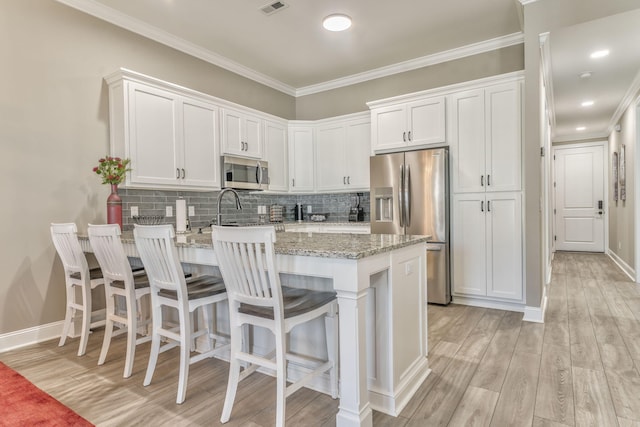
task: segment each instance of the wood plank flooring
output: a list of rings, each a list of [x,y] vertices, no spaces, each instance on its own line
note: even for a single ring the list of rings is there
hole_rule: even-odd
[[[522,322],[522,314],[460,305],[429,306],[429,363],[433,371],[401,414],[395,418],[374,411],[374,426],[537,426],[640,426],[640,287],[628,279],[606,256],[597,254],[556,253],[545,324]],[[68,340],[66,347],[58,348],[56,340],[0,354],[0,360],[20,372],[37,385],[98,426],[162,425],[181,426],[218,426],[226,387],[228,364],[215,359],[206,360],[191,366],[186,403],[175,405],[177,386],[177,348],[161,355],[152,384],[145,388],[142,384],[150,344],[138,347],[132,378],[122,379],[125,336],[115,338],[104,366],[96,366],[103,333],[99,330],[90,336],[87,355],[76,357],[78,340]],[[227,426],[271,427],[275,419],[275,381],[267,376],[255,374],[240,385],[231,420]],[[323,394],[303,388],[287,400],[287,426],[334,426],[339,402]]]

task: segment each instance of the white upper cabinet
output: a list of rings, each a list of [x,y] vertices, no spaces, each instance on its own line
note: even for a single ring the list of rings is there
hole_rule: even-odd
[[[289,126],[289,141],[288,145],[289,151],[289,188],[291,192],[313,192],[315,188],[314,181],[315,174],[314,169],[316,163],[314,159],[314,143],[313,126]]]
[[[260,117],[236,110],[224,108],[222,111],[222,148],[223,154],[227,154],[258,159],[262,158],[263,153],[263,149],[262,145],[263,141],[262,134],[263,122]]]
[[[288,177],[289,173],[288,168],[288,156],[287,127],[286,122],[282,123],[266,120],[264,130],[264,159],[268,162],[269,168],[269,191],[275,191],[284,192],[288,191],[289,187]]]
[[[450,94],[449,105],[450,131],[452,183],[453,193],[476,192],[521,191],[521,86],[519,82],[511,82],[486,88]]]
[[[391,105],[374,106],[371,110],[372,143],[374,151],[381,151],[424,146],[432,144],[440,144],[446,141],[445,96],[439,96]]]
[[[339,119],[324,122],[316,128],[315,158],[316,162],[316,190],[321,191],[367,191],[369,187],[369,155],[371,150],[370,145],[370,120],[368,116],[363,118],[344,120]]]
[[[110,99],[110,120],[111,154],[131,159],[131,171],[128,175],[124,185],[128,187],[205,190],[220,189],[220,171],[218,141],[218,108],[214,105],[189,96],[170,87],[164,88],[131,79],[124,73],[117,73],[108,78]]]

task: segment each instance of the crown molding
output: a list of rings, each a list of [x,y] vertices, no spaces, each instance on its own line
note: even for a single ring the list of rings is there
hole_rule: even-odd
[[[498,49],[524,43],[524,34],[520,32],[511,34],[506,36],[499,37],[430,55],[402,62],[337,79],[314,85],[298,88],[296,91],[296,97],[308,95],[351,85],[425,67]]]
[[[630,86],[627,90],[625,94],[613,115],[610,121],[607,129],[609,134],[612,132],[624,113],[629,107],[632,104],[637,101],[640,91],[640,70],[636,75]]]
[[[207,50],[158,28],[145,23],[113,9],[93,0],[55,0],[61,3],[120,27],[138,34],[182,52],[220,67],[239,75],[260,83],[289,95],[295,96],[295,88],[231,60],[223,56]]]
[[[601,132],[598,132],[574,134],[569,134],[562,136],[552,138],[552,144],[556,143],[571,142],[576,142],[583,141],[591,139],[607,139],[610,134],[605,131]]]
[[[153,26],[131,17],[94,0],[55,0],[58,2],[145,37],[225,69],[236,74],[295,97],[308,95],[355,84],[457,59],[510,46],[524,43],[524,34],[521,32],[495,38],[442,52],[414,59],[310,86],[295,88],[280,81],[242,65],[223,56],[210,51]]]
[[[518,0],[523,6],[537,1],[539,0]]]
[[[552,73],[552,69],[549,32],[539,34],[541,66],[541,71],[544,84],[546,101],[551,128],[551,129],[555,129],[556,125],[556,120],[554,96]]]

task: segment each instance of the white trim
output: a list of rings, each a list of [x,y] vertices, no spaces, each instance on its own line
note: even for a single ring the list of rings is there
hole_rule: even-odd
[[[524,79],[524,71],[517,71],[496,75],[474,80],[462,82],[416,92],[365,102],[369,109],[408,102],[421,99],[425,97],[438,95],[443,96],[456,92],[484,88],[490,85],[521,81]]]
[[[637,99],[637,95],[640,90],[640,70],[634,78],[630,86],[626,92],[619,105],[613,115],[610,121],[607,129],[608,133],[607,135],[614,131],[615,127],[621,118],[624,113]]]
[[[294,97],[308,95],[355,84],[408,71],[502,48],[524,43],[524,34],[520,32],[479,42],[442,52],[355,74],[330,81],[298,88],[292,86],[238,63],[218,54],[123,13],[94,0],[56,0],[58,2],[135,33],[217,66],[254,81]]]
[[[308,95],[360,83],[371,80],[421,68],[462,58],[498,49],[524,43],[524,34],[520,32],[464,46],[390,65],[359,73],[314,85],[307,86],[296,89],[296,97]]]
[[[575,133],[570,135],[555,137],[552,140],[553,143],[565,142],[580,141],[590,139],[603,139],[601,138],[607,139],[610,134],[605,131],[601,132],[597,132],[580,134],[579,135]]]
[[[544,321],[548,300],[547,290],[548,286],[544,284],[543,289],[543,293],[540,306],[525,306],[524,310],[523,321],[533,322],[538,323],[544,323]]]
[[[63,327],[63,320],[51,323],[37,326],[0,335],[0,353],[22,347],[58,338],[60,338]]]
[[[610,248],[606,253],[612,260],[632,281],[636,282],[636,271],[624,261],[613,251]]]
[[[550,33],[547,32],[539,35],[541,56],[541,65],[543,78],[546,89],[545,93],[547,100],[547,107],[549,111],[549,117],[551,120],[551,129],[556,128],[556,121],[555,108],[552,73],[552,63],[550,47],[550,41],[549,37]]]
[[[520,312],[524,312],[525,307],[523,303],[501,301],[470,296],[452,295],[452,303],[471,306],[478,307],[511,311]]]
[[[523,6],[529,4],[533,3],[539,0],[518,0]]]
[[[105,5],[93,0],[55,0],[61,3],[105,21],[170,47],[182,52],[220,67],[239,75],[292,96],[295,96],[295,88],[220,55],[169,33],[163,30],[131,17]]]

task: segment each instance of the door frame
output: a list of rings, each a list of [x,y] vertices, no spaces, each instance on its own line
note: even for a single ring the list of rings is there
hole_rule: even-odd
[[[609,182],[608,178],[610,173],[608,160],[609,156],[608,146],[609,146],[608,140],[603,140],[599,141],[556,144],[552,146],[552,153],[553,157],[552,166],[553,205],[549,208],[552,210],[550,214],[553,218],[552,224],[553,236],[557,236],[557,215],[553,212],[557,209],[556,202],[557,198],[556,177],[557,176],[555,158],[556,154],[556,150],[560,149],[575,148],[584,148],[598,146],[602,147],[603,151],[603,200],[605,201],[603,222],[604,230],[604,254],[609,254]],[[554,254],[556,251],[555,238],[552,245]]]

